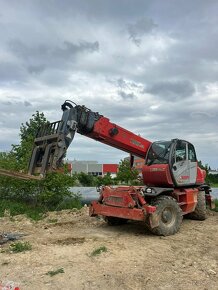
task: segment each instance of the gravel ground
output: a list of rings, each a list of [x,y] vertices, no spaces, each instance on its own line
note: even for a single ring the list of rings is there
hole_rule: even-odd
[[[13,218],[5,217],[0,219],[0,232],[13,232],[26,234],[21,241],[29,241],[32,246],[32,250],[20,253],[13,253],[9,251],[9,243],[0,247],[0,281],[13,281],[18,284],[21,290],[28,289],[40,290],[53,289],[128,289],[184,289],[188,290],[211,289],[218,289],[218,213],[210,212],[207,220],[202,222],[184,219],[180,231],[176,235],[165,237],[154,236],[147,231],[142,223],[130,222],[126,225],[110,227],[101,219],[88,217],[88,210],[85,206],[82,210],[67,210],[59,212],[50,212],[42,221],[34,222],[21,215]],[[48,271],[63,271],[53,276],[48,275]],[[103,247],[98,255],[94,255],[93,251],[98,249]]]

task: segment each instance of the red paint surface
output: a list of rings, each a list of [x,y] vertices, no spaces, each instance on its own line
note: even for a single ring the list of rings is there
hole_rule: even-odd
[[[109,119],[105,117],[101,117],[98,121],[95,122],[94,128],[92,133],[88,134],[87,135],[87,136],[105,144],[109,145],[116,148],[127,152],[140,157],[145,158],[147,151],[151,144],[151,142],[150,141],[143,138],[113,123],[111,123]],[[118,133],[114,135],[110,135],[110,131],[115,128],[118,130]]]
[[[152,165],[149,166],[145,165],[144,164],[142,171],[143,175],[143,179],[144,183],[145,184],[149,186],[170,187],[174,186],[173,185],[173,182],[171,176],[168,164],[156,164]]]

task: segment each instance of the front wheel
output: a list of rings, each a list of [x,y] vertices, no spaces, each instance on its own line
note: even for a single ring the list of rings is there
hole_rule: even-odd
[[[160,196],[153,200],[152,205],[156,206],[156,210],[154,214],[158,222],[158,226],[151,228],[149,225],[149,230],[154,234],[161,236],[166,236],[175,234],[179,229],[181,225],[183,217],[182,215],[182,211],[175,199],[169,196]]]

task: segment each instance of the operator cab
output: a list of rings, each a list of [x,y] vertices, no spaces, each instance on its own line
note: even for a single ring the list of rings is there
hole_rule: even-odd
[[[197,176],[197,170],[198,168],[195,150],[193,145],[185,140],[174,139],[170,141],[159,141],[152,143],[148,151],[145,162],[145,165],[143,169],[143,177],[145,184],[152,186],[164,186],[173,187],[188,186],[196,184]]]

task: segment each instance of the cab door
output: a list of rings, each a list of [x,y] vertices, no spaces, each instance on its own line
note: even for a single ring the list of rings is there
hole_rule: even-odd
[[[197,173],[197,163],[195,151],[193,145],[186,141],[181,140],[177,140],[176,145],[174,148],[173,156],[173,160],[172,171],[173,177],[177,186],[185,186],[189,185],[194,184],[196,183]]]
[[[189,174],[190,172],[189,177],[189,182],[190,184],[194,184],[196,183],[197,175],[197,160],[195,151],[194,146],[190,143],[187,144],[188,154],[188,158]]]

